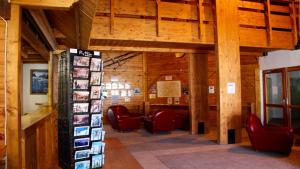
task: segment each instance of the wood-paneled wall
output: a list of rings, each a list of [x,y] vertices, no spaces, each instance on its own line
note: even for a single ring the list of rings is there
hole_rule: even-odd
[[[242,55],[240,60],[241,64],[241,84],[242,106],[242,114],[245,115],[249,110],[251,105],[250,104],[252,103],[256,103],[256,90],[257,86],[255,78],[256,78],[255,72],[257,71],[258,65],[258,61],[255,55],[251,56]],[[209,86],[214,86],[215,88],[215,93],[213,94],[208,94],[208,104],[210,107],[209,112],[209,116],[208,116],[210,123],[213,127],[217,125],[217,112],[215,108],[216,103],[217,105],[216,83],[217,85],[216,72],[216,62],[214,54],[210,54],[208,58],[208,80]]]
[[[150,104],[167,104],[167,98],[160,98],[150,99],[148,95],[152,93],[151,89],[154,88],[156,91],[156,87],[157,81],[164,81],[166,76],[172,76],[172,80],[177,81],[181,81],[181,87],[186,89],[188,92],[188,61],[189,57],[185,55],[182,57],[177,57],[176,58],[175,53],[146,53],[146,60],[147,70],[146,74],[147,88],[147,96],[146,100],[150,102]],[[180,104],[183,104],[188,105],[188,95],[184,95],[183,89],[181,92]]]
[[[4,92],[4,59],[5,55],[4,51],[5,45],[5,23],[1,18],[0,21],[0,83],[1,81],[0,86],[0,135],[4,135],[4,120],[5,112],[4,107],[5,109]]]
[[[126,106],[131,112],[142,113],[143,109],[144,95],[144,84],[143,77],[144,79],[143,62],[143,58],[144,60],[143,54],[141,54],[133,58],[129,59],[124,62],[121,62],[121,65],[116,64],[111,66],[107,67],[104,68],[104,84],[108,82],[111,82],[111,78],[113,77],[117,77],[118,78],[118,82],[125,83],[129,83],[131,86],[131,90],[135,90],[133,89],[138,88],[140,89],[140,93],[138,94],[131,93],[134,94],[130,97],[130,101],[129,102],[125,102],[125,97],[119,97],[118,104],[121,104]],[[114,57],[119,56],[125,53],[126,52],[120,52],[112,53],[110,52],[106,52],[102,54],[102,57],[104,61]],[[107,109],[112,103],[111,90],[108,90],[108,98],[103,101],[104,110],[105,113]]]

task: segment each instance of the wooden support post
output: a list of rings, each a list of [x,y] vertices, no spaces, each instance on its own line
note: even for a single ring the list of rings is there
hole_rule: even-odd
[[[156,7],[157,12],[156,15],[157,15],[156,22],[156,32],[157,36],[160,36],[160,28],[161,22],[160,7],[160,3],[161,1],[160,0],[156,0],[156,5],[157,9]]]
[[[110,0],[110,34],[112,35],[114,32],[114,23],[115,11],[114,13],[115,9],[114,11],[115,5],[115,0]]]
[[[260,80],[260,71],[258,67],[256,68],[255,69],[255,87],[256,95],[255,99],[256,101],[255,105],[256,107],[256,112],[255,110],[257,117],[261,118],[261,95]]]
[[[240,55],[239,32],[239,23],[238,6],[239,0],[216,0],[215,10],[216,22],[216,31],[215,35],[216,39],[216,44],[215,48],[216,52],[218,85],[217,93],[218,123],[218,142],[221,144],[228,144],[228,130],[234,128],[235,142],[240,142],[241,140],[241,83]]]
[[[265,21],[266,25],[267,37],[267,45],[270,46],[272,42],[272,32],[271,17],[271,11],[270,6],[271,8],[270,0],[265,0],[264,4],[265,8]]]
[[[189,90],[190,96],[190,102],[191,124],[191,133],[193,134],[197,134],[198,132],[198,123],[199,121],[204,122],[206,121],[208,114],[208,61],[207,54],[190,54],[189,57],[189,82],[190,88],[189,86],[190,92]],[[207,124],[204,125],[207,126]]]
[[[204,32],[203,29],[203,25],[202,27],[203,23],[203,16],[204,12],[200,12],[203,11],[201,9],[203,1],[204,0],[198,0],[198,13],[199,27],[199,38],[201,41],[202,37],[202,33]]]
[[[7,79],[6,84],[7,82],[7,93],[6,97],[7,101],[7,127],[6,131],[7,145],[8,169],[20,169],[22,164],[21,143],[21,115],[20,86],[21,84],[19,83],[21,66],[20,64],[21,60],[21,38],[20,29],[21,13],[19,5],[11,4],[11,18],[8,22],[8,46],[7,67],[7,71],[6,75]]]
[[[295,2],[293,1],[289,3],[290,13],[292,27],[293,39],[293,44],[296,45],[298,41],[298,37],[297,26],[296,15],[296,11]]]

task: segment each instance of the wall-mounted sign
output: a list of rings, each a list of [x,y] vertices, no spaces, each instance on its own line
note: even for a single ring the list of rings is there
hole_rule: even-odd
[[[165,75],[165,80],[172,80],[172,76],[170,75],[166,76]]]
[[[234,82],[229,82],[231,83],[227,83],[227,93],[230,94],[235,94],[235,90],[236,86]]]
[[[168,97],[167,100],[167,104],[172,104],[173,102],[173,101],[172,97]]]
[[[215,89],[214,86],[209,86],[209,94],[214,94],[215,93]]]
[[[149,94],[149,98],[151,99],[155,99],[156,98],[156,94]]]

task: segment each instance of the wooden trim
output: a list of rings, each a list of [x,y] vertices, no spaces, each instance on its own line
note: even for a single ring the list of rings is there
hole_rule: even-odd
[[[156,13],[157,11],[156,16],[157,14],[156,19],[156,35],[159,36],[160,36],[160,30],[161,20],[161,16],[160,11],[161,13],[160,8],[160,3],[161,1],[160,0],[156,0],[156,11],[157,9]]]
[[[203,19],[202,14],[203,16],[204,12],[203,13],[201,9],[203,1],[204,0],[198,0],[198,13],[199,27],[199,38],[201,41],[203,36],[201,35],[204,33],[203,29],[203,25],[202,27],[203,23]]]
[[[270,1],[271,0],[265,0],[264,4],[265,6],[265,20],[266,26],[267,36],[268,42],[268,46],[270,46],[272,42],[272,32],[271,17],[270,19],[271,15],[271,11],[270,6],[271,8]]]
[[[290,13],[292,28],[293,38],[293,42],[295,46],[296,45],[298,41],[298,37],[297,26],[296,15],[295,2],[293,1],[290,3],[289,4]]]
[[[110,0],[110,34],[113,35],[114,33],[114,25],[115,11],[115,0]]]

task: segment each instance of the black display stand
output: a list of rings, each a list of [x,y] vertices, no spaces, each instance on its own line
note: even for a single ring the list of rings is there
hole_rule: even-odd
[[[104,164],[104,149],[105,145],[104,140],[105,131],[103,129],[102,119],[103,115],[102,108],[102,94],[103,68],[103,62],[101,58],[101,53],[97,51],[90,51],[74,49],[70,49],[70,50],[62,54],[59,60],[59,79],[58,132],[59,163],[62,169],[96,169],[101,168]]]

